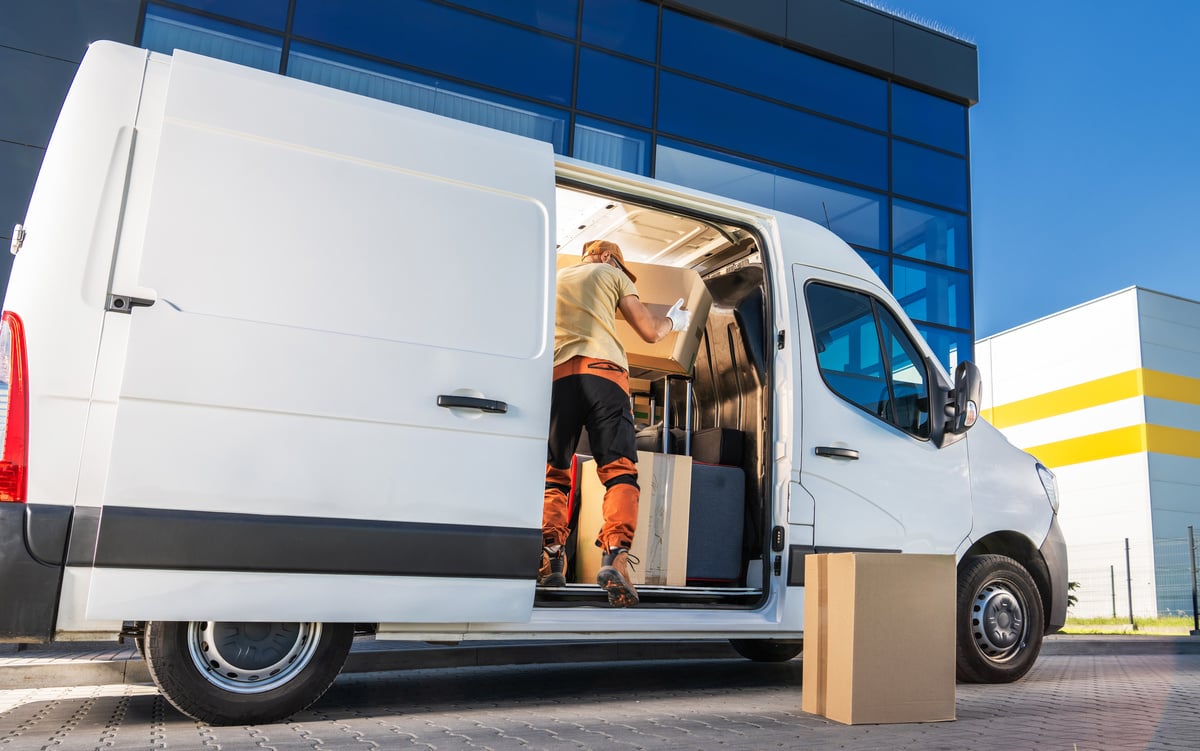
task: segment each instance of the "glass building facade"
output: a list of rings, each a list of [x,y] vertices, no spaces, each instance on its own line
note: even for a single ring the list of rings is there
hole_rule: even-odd
[[[855,248],[893,292],[947,367],[971,356],[973,336],[968,127],[968,104],[919,90],[911,82],[824,59],[764,33],[674,3],[637,0],[159,0],[143,3],[139,36],[141,46],[164,53],[184,49],[543,140],[559,154],[712,192],[805,217],[830,228]]]

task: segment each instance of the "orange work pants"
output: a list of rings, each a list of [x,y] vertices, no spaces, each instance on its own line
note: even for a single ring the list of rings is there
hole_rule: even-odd
[[[637,481],[635,433],[629,399],[628,372],[612,362],[579,356],[554,368],[543,517],[543,545],[565,544],[570,531],[568,501],[571,485],[570,469],[582,429],[586,427],[599,478],[606,488],[602,506],[603,524],[598,534],[597,544],[604,549],[631,546],[635,534],[640,491]]]

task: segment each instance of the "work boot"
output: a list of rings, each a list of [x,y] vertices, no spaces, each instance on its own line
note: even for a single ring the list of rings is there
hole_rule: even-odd
[[[632,583],[631,564],[641,562],[629,554],[626,548],[611,548],[603,553],[602,565],[597,574],[597,583],[607,592],[610,604],[614,607],[632,607],[638,605],[639,597]]]
[[[556,545],[554,550],[549,547],[544,547],[542,552],[541,565],[539,569],[537,582],[538,586],[559,587],[566,585],[565,572],[566,561],[564,548],[560,545]]]

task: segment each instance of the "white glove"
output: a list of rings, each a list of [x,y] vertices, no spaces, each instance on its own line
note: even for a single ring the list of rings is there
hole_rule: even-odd
[[[685,299],[679,298],[666,314],[666,318],[670,319],[672,331],[685,331],[689,327],[691,320],[691,312],[686,310],[681,310]]]

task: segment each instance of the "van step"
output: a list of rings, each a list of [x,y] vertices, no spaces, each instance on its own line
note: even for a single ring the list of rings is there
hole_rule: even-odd
[[[762,589],[745,587],[667,586],[663,585],[636,585],[642,605],[696,604],[713,603],[746,605],[756,601],[762,594]],[[536,604],[548,606],[561,605],[588,605],[599,602],[607,603],[607,593],[597,585],[571,583],[560,587],[538,586],[536,592]]]
[[[636,584],[637,592],[642,593],[675,594],[686,595],[698,594],[711,596],[715,594],[724,595],[738,595],[759,594],[761,590],[757,588],[741,587],[676,586],[660,585]],[[569,583],[564,586],[558,587],[538,587],[538,592],[550,592],[566,595],[589,595],[604,592],[597,584]]]

